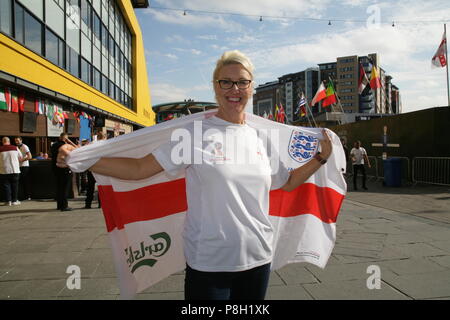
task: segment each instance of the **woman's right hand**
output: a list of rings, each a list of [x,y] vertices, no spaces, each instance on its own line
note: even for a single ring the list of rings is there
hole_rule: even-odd
[[[73,150],[77,148],[76,146],[73,146],[69,144],[64,144],[58,149],[58,153],[56,163],[57,166],[61,168],[67,168],[68,166],[66,162],[66,158]]]

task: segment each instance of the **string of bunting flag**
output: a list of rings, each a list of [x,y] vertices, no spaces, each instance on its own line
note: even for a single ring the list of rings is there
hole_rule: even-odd
[[[34,103],[34,112],[38,114],[46,116],[54,125],[64,126],[65,119],[69,119],[69,113],[63,110],[63,107],[59,104],[50,100],[36,97]],[[15,89],[7,87],[0,87],[0,110],[14,113],[25,112],[25,94]],[[73,113],[73,115],[79,123],[81,117],[88,119],[92,123],[96,118],[83,111],[77,111]]]

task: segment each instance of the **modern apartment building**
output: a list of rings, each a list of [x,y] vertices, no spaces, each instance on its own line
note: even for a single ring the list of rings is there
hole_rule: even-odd
[[[18,113],[11,110],[0,111],[0,136],[23,136],[33,153],[48,151],[51,142],[62,132],[68,133],[70,137],[91,139],[91,134],[100,131],[115,136],[154,124],[155,118],[151,105],[142,37],[134,9],[148,6],[148,1],[112,0],[0,0],[0,94],[14,107],[15,97],[18,97],[20,107]],[[66,117],[65,121],[57,123],[47,114],[39,112],[41,105],[51,106],[53,111],[58,110]],[[29,114],[35,114],[34,125],[32,120],[24,131],[24,123],[33,117]]]
[[[319,72],[318,68],[309,68],[300,72],[284,75],[278,78],[278,80],[261,85],[256,88],[256,92],[253,99],[254,107],[254,113],[262,116],[271,113],[274,115],[276,107],[282,105],[289,123],[295,122],[299,120],[298,108],[297,108],[302,92],[309,102],[311,101],[317,91],[318,85],[318,79]],[[318,111],[318,105],[313,110],[316,114]]]

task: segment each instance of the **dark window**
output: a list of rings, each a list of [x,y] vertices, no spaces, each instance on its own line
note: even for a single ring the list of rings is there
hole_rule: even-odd
[[[36,19],[26,12],[24,12],[25,32],[24,31],[25,37],[24,42],[25,46],[26,46],[42,56],[42,26],[40,22]]]
[[[101,75],[99,70],[95,68],[93,68],[93,85],[96,89],[100,91],[101,89]]]
[[[114,54],[114,40],[111,34],[109,34],[109,42],[108,40],[109,48],[109,53],[112,57],[116,56]]]
[[[81,0],[81,18],[88,28],[91,28],[91,5],[86,1],[88,0]],[[86,31],[88,30],[84,30],[82,31]]]
[[[114,99],[115,99],[115,92],[114,85],[112,81],[109,81],[109,96]]]
[[[1,31],[9,35],[12,35],[12,13],[11,0],[2,0],[4,1],[0,1],[0,31]]]
[[[81,79],[87,83],[90,84],[92,84],[91,69],[91,64],[88,62],[83,58],[81,60]]]
[[[102,76],[101,90],[104,94],[108,95],[109,93],[109,89],[108,91],[109,87],[108,82],[107,76],[106,78],[103,74]]]
[[[46,31],[45,48],[45,54],[46,58],[52,62],[57,65],[58,63],[58,38],[54,33],[47,29]]]
[[[101,24],[100,19],[97,14],[94,13],[93,15],[94,19],[93,20],[94,24],[93,32],[94,30],[94,34],[100,41],[101,37]]]
[[[102,36],[101,38],[103,46],[107,49],[108,49],[108,32],[106,27],[103,23],[101,27],[101,32]]]
[[[63,41],[56,35],[51,31],[47,28],[45,36],[45,54],[46,58],[56,65],[60,66],[61,68],[65,68],[65,45]]]
[[[68,46],[67,47],[67,70],[73,75],[79,78],[80,77],[79,72],[79,54],[74,50]]]

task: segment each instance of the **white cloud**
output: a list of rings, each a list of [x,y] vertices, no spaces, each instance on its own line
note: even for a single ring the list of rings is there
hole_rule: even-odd
[[[160,82],[156,82],[154,83],[150,83],[150,91],[153,105],[161,103],[165,103],[179,101],[183,101],[186,99],[193,99],[197,101],[201,101],[204,100],[209,101],[213,101],[212,86],[207,84],[201,85],[197,85],[192,87],[186,88],[175,85],[170,83]]]
[[[167,54],[165,54],[165,56],[173,60],[178,60],[178,57],[176,55],[169,53]]]
[[[195,37],[202,40],[217,40],[217,35],[200,35],[198,36]]]
[[[188,90],[166,83],[159,83],[151,84],[150,82],[150,91],[152,98],[153,104],[165,103],[167,102],[182,101],[185,99],[189,98]]]

